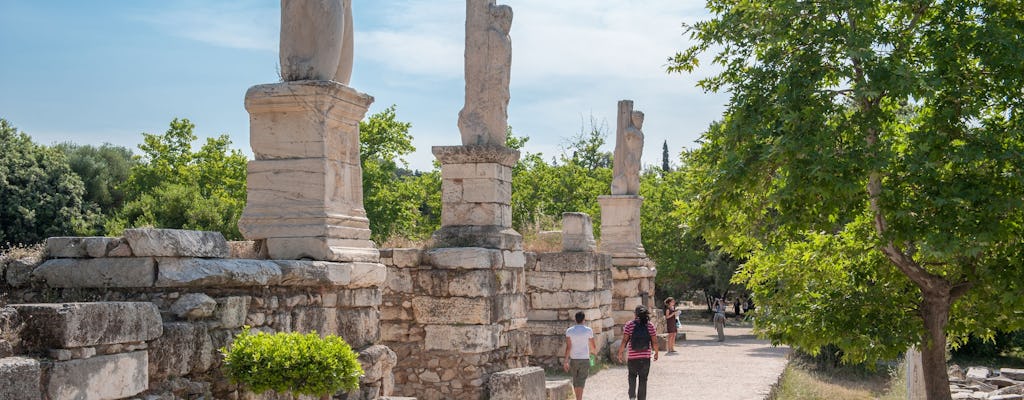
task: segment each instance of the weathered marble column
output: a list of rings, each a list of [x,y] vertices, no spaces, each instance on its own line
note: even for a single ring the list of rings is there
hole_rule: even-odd
[[[240,231],[249,240],[266,239],[269,257],[276,259],[310,259],[342,262],[359,261],[377,262],[379,254],[370,238],[369,224],[363,207],[358,124],[373,101],[372,97],[333,81],[294,81],[253,86],[246,94],[246,108],[250,114],[250,141],[256,159],[249,162],[247,204],[239,223]]]
[[[643,197],[639,196],[639,185],[640,163],[644,137],[642,131],[644,116],[642,112],[634,110],[632,100],[623,100],[618,102],[618,115],[611,195],[599,196],[598,201],[602,211],[600,251],[612,255],[613,299],[612,307],[615,324],[614,334],[621,337],[621,328],[633,318],[635,306],[642,304],[653,310],[655,305],[654,290],[655,265],[647,256],[642,244],[640,214]]]

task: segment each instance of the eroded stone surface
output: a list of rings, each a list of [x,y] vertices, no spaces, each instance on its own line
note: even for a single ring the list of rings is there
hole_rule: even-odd
[[[512,21],[512,9],[506,5],[497,5],[495,0],[468,0],[465,30],[466,43],[465,48],[465,105],[459,114],[458,124],[464,145],[478,145],[487,144],[504,145],[507,126],[507,109],[510,97],[509,90],[511,63],[511,40],[509,35]]]
[[[454,351],[460,353],[480,353],[493,350],[499,347],[499,338],[501,331],[501,327],[492,325],[428,325],[424,327],[425,333],[425,338],[424,342],[426,350]]]
[[[146,351],[134,352],[53,363],[49,380],[46,390],[51,400],[92,400],[119,399],[132,396],[147,390],[149,381],[148,368],[148,356]]]
[[[93,288],[116,287],[150,287],[154,284],[156,272],[154,260],[148,257],[124,257],[120,258],[51,259],[45,262],[33,271],[33,275],[45,281],[48,286],[63,288]]]
[[[618,104],[618,108],[616,142],[613,160],[613,179],[611,185],[611,195],[639,195],[641,161],[644,139],[642,129],[644,114],[633,109],[633,102],[629,100],[621,100]]]
[[[596,250],[596,243],[593,232],[593,225],[590,216],[585,213],[568,212],[562,214],[562,235],[561,242],[563,251],[573,251],[590,252]]]
[[[0,358],[0,399],[11,400],[40,400],[41,396],[40,389],[41,371],[39,362],[33,358],[15,357],[8,357],[6,358]]]
[[[170,311],[180,318],[195,319],[208,317],[212,315],[216,309],[217,304],[216,300],[205,294],[201,293],[189,293],[182,296],[171,305]]]
[[[159,274],[156,281],[156,287],[238,287],[265,286],[281,275],[281,268],[271,260],[222,259],[180,258],[158,258]]]
[[[281,22],[279,55],[281,76],[284,81],[313,80],[334,81],[347,85],[351,77],[354,45],[351,0],[332,0],[318,1],[296,0],[284,0],[281,4]]]
[[[491,375],[488,385],[490,388],[490,399],[497,400],[544,399],[546,394],[544,371],[539,367],[526,367],[502,371]]]
[[[226,240],[220,232],[180,230],[174,229],[125,229],[124,236],[136,257],[188,257],[225,258],[231,256]]]
[[[140,342],[151,340],[162,335],[161,321],[159,311],[154,304],[147,302],[97,302],[91,303],[36,304],[24,304],[12,305],[22,316],[27,325],[25,336],[30,337],[38,344],[52,348],[69,348],[119,343]]]

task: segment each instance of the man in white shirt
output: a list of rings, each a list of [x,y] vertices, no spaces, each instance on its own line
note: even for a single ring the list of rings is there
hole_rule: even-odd
[[[569,372],[571,376],[576,398],[578,400],[582,400],[585,383],[589,373],[591,355],[597,353],[593,330],[589,327],[583,324],[585,317],[584,312],[580,311],[575,314],[575,318],[576,324],[566,330],[566,337],[567,341],[565,351],[565,359],[563,367],[565,371]]]

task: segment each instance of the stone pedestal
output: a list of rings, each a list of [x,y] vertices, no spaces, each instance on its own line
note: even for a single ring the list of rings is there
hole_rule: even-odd
[[[640,210],[643,200],[642,196],[632,195],[608,195],[597,197],[602,210],[600,252],[612,255],[613,298],[612,305],[612,314],[615,324],[614,333],[615,337],[621,337],[623,326],[634,318],[634,310],[637,305],[644,305],[654,313],[654,279],[656,272],[654,264],[647,256],[641,242],[640,217]]]
[[[511,198],[511,171],[519,157],[519,151],[496,145],[467,145],[463,146],[434,146],[432,152],[442,164],[442,214],[441,229],[434,233],[433,238],[438,247],[478,247],[508,250],[521,250],[522,236],[512,229]]]
[[[606,195],[597,197],[602,212],[601,225],[601,236],[600,251],[611,255],[615,258],[626,258],[647,257],[641,242],[640,220],[640,210],[643,200],[642,196],[630,195]]]
[[[362,200],[362,185],[359,155],[359,123],[373,101],[372,97],[333,81],[294,81],[254,86],[246,93],[245,106],[250,115],[250,140],[255,159],[248,164],[248,195],[246,207],[239,222],[239,228],[246,238],[252,240],[266,239],[269,257],[276,259],[310,259],[342,262],[379,260],[379,254],[370,239],[369,224]]]

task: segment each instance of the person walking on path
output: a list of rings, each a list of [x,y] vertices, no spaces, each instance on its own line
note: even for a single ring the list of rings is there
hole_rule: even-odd
[[[713,310],[715,312],[713,320],[714,321],[714,325],[717,331],[718,337],[717,341],[722,342],[725,340],[724,329],[725,322],[726,320],[725,315],[726,305],[724,299],[718,298],[720,299],[716,299]]]
[[[676,353],[675,348],[675,341],[678,330],[678,322],[679,310],[675,309],[676,301],[671,296],[664,301],[665,308],[664,309],[664,314],[666,322],[667,342],[667,354],[671,354]]]
[[[623,337],[618,352],[618,359],[622,362],[626,362],[628,367],[628,380],[629,384],[628,393],[630,400],[646,400],[647,380],[650,369],[652,353],[654,361],[657,361],[659,356],[657,344],[655,327],[650,321],[650,315],[648,309],[642,305],[638,305],[635,310],[635,319],[626,324],[623,329]],[[623,358],[623,352],[629,345],[628,360]]]
[[[570,373],[575,394],[577,400],[582,400],[585,383],[588,376],[591,363],[591,357],[597,353],[593,330],[589,327],[583,324],[585,317],[585,313],[581,311],[575,314],[575,318],[576,324],[566,330],[566,342],[565,355],[563,367],[565,371]]]

